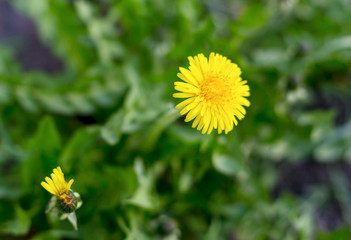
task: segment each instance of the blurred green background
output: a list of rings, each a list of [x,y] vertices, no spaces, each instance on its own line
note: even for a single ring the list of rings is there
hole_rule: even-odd
[[[136,240],[165,239],[244,240],[351,239],[351,25],[351,0],[275,0],[259,1],[237,0],[193,1],[187,0],[13,0],[0,1],[0,239],[121,239]],[[187,57],[203,52],[207,57],[210,52],[220,53],[239,65],[251,89],[251,105],[246,116],[229,135],[202,135],[183,119],[173,107],[180,101],[172,98],[173,86],[179,66],[188,67]],[[77,212],[79,230],[75,232],[68,221],[62,221],[44,212],[51,196],[39,184],[56,166],[61,166],[67,179],[75,178],[73,189],[81,194],[84,204]]]

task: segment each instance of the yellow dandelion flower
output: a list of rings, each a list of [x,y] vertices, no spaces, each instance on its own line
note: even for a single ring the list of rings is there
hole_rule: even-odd
[[[187,114],[185,121],[188,122],[194,119],[192,126],[194,128],[197,126],[198,131],[202,129],[202,134],[210,134],[213,129],[218,129],[219,135],[223,131],[227,133],[232,130],[239,120],[243,119],[246,113],[244,106],[250,106],[250,102],[245,97],[250,96],[249,87],[246,80],[242,80],[240,76],[241,72],[240,68],[225,57],[219,54],[211,53],[208,60],[202,53],[194,57],[188,57],[190,65],[189,70],[181,67],[180,72],[176,75],[185,82],[175,82],[175,89],[180,93],[174,93],[172,97],[179,98],[186,98],[175,107],[178,109],[183,108],[180,114]]]
[[[58,168],[54,169],[52,174],[51,175],[51,179],[48,177],[45,178],[46,182],[41,182],[41,186],[45,188],[47,191],[61,199],[69,203],[73,200],[71,196],[69,196],[69,192],[70,188],[74,181],[72,178],[68,183],[64,180],[64,175],[60,167],[56,167]]]

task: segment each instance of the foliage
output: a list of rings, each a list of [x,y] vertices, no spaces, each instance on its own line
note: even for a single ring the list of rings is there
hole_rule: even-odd
[[[40,70],[24,70],[16,59],[16,44],[10,42],[0,45],[0,238],[20,237],[37,239],[206,239],[210,240],[231,239],[351,239],[351,194],[349,186],[348,164],[351,160],[351,122],[350,95],[351,33],[347,23],[351,22],[351,10],[349,1],[306,0],[236,1],[223,0],[209,1],[75,0],[16,0],[11,3],[20,11],[34,20],[41,39],[65,65],[62,71],[50,73]],[[225,55],[240,66],[251,90],[251,105],[244,120],[228,135],[202,135],[182,120],[174,107],[177,101],[171,97],[179,66],[187,67],[187,57],[202,53],[206,55],[213,51]],[[67,177],[76,179],[72,188],[81,194],[84,205],[77,211],[78,231],[74,231],[69,224],[44,213],[50,196],[39,184],[56,166],[61,166]],[[339,208],[340,225],[332,225],[323,218],[324,210],[333,204]],[[311,175],[320,173],[327,175],[311,182],[299,171],[288,174],[299,167],[312,166]]]

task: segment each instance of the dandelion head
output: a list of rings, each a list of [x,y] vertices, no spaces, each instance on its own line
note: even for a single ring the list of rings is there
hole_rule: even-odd
[[[216,128],[219,134],[223,132],[227,133],[232,130],[238,124],[238,120],[243,119],[246,113],[244,106],[248,107],[251,103],[245,98],[250,95],[249,91],[249,87],[246,80],[242,80],[240,76],[241,72],[240,68],[225,57],[219,54],[211,53],[208,60],[203,54],[198,54],[197,56],[188,58],[190,64],[189,69],[181,68],[177,76],[184,82],[175,82],[175,90],[180,91],[172,96],[176,98],[183,98],[184,100],[175,107],[178,109],[183,108],[180,113],[183,115],[186,114],[185,122],[193,120],[192,127],[202,131],[203,134],[209,134]]]
[[[71,203],[72,199],[69,194],[70,188],[74,181],[72,178],[68,183],[64,180],[64,175],[60,167],[58,167],[54,169],[52,175],[51,173],[51,178],[47,177],[45,179],[46,182],[41,182],[41,186],[43,187],[49,192],[65,202],[66,203]]]

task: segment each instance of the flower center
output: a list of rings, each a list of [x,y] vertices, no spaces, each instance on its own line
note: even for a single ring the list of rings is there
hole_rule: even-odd
[[[72,194],[70,194],[66,195],[66,197],[64,199],[65,204],[66,204],[70,205],[74,203],[74,198],[70,195]]]
[[[200,96],[202,97],[211,104],[217,105],[221,105],[223,104],[229,100],[231,96],[230,91],[230,86],[225,82],[221,76],[214,76],[208,75],[203,82],[200,87],[201,91]]]

